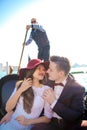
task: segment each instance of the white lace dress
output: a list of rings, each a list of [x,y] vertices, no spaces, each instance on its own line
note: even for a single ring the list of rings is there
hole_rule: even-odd
[[[39,117],[44,107],[44,115],[49,118],[53,117],[52,116],[52,111],[48,103],[44,101],[42,97],[43,95],[44,90],[48,89],[49,87],[45,85],[44,86],[40,88],[35,88],[37,87],[33,86],[34,94],[35,95],[34,102],[31,112],[30,114],[29,112],[29,114],[24,111],[23,106],[23,99],[21,96],[18,103],[17,104],[16,110],[15,111],[13,115],[12,116],[11,120],[7,123],[6,124],[4,123],[0,126],[0,130],[26,130],[27,128],[27,126],[26,126],[19,124],[19,122],[14,119],[18,116],[24,115],[22,116],[24,116],[28,119],[32,119],[37,118]],[[28,129],[28,130],[31,129],[32,126],[28,126]],[[16,89],[15,89],[12,95],[16,92]]]

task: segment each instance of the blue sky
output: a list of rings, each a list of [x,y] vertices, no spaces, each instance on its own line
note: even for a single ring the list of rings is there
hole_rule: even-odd
[[[13,15],[23,8],[28,4],[30,5],[31,4],[34,2],[34,3],[38,1],[39,0],[0,0],[0,24],[5,22],[7,20]]]
[[[51,47],[51,51],[50,55],[60,55],[65,56],[69,58],[72,64],[76,62],[80,64],[87,64],[86,55],[86,51],[87,51],[86,47],[87,43],[87,0],[0,0],[0,63],[6,64],[7,61],[10,65],[18,65],[21,53],[22,47],[22,43],[23,43],[26,30],[26,25],[29,24],[32,17],[36,17],[38,21],[45,29],[47,33],[50,43]],[[24,67],[27,63],[27,59],[28,55],[32,58],[36,58],[37,56],[37,47],[33,41],[29,46],[25,47],[23,55],[22,64],[20,64]],[[29,30],[27,38],[28,39],[30,32]]]

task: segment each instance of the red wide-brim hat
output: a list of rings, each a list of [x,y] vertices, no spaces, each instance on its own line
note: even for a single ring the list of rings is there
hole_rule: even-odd
[[[45,67],[47,71],[49,67],[49,61],[47,61],[43,62],[42,60],[38,59],[33,59],[29,61],[26,68],[21,68],[19,71],[19,77],[23,77],[21,76],[25,77],[23,76],[26,71],[29,70],[36,68],[37,66],[41,64],[45,66],[43,67]]]

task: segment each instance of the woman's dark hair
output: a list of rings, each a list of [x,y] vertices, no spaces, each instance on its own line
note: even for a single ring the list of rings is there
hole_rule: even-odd
[[[34,93],[32,87],[30,87],[30,88],[23,92],[21,96],[23,97],[23,104],[24,110],[28,113],[32,112],[31,111],[32,105],[33,107],[34,97]],[[27,78],[25,79],[30,78],[33,80],[33,74],[37,68],[39,66],[35,67],[34,69],[29,70],[25,70],[25,74],[24,72],[25,76],[24,74],[25,77],[23,78]],[[40,80],[40,83],[43,83],[43,80]],[[21,82],[18,88],[20,87],[22,83]]]
[[[34,93],[32,87],[30,87],[30,88],[23,92],[21,96],[23,97],[23,104],[24,110],[28,113],[32,112],[31,111],[31,109],[33,105],[34,97]],[[27,79],[28,78],[32,78],[33,80],[33,74],[35,70],[36,69],[30,69],[32,70],[28,70],[27,69],[25,78]],[[18,88],[20,87],[22,83],[21,82]]]

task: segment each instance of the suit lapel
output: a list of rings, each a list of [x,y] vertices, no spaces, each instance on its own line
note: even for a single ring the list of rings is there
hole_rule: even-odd
[[[61,101],[65,99],[69,99],[70,95],[71,95],[71,91],[72,87],[71,87],[74,80],[75,79],[70,79],[72,78],[68,76],[66,85],[65,85],[63,90],[59,98],[60,101],[61,99]]]

